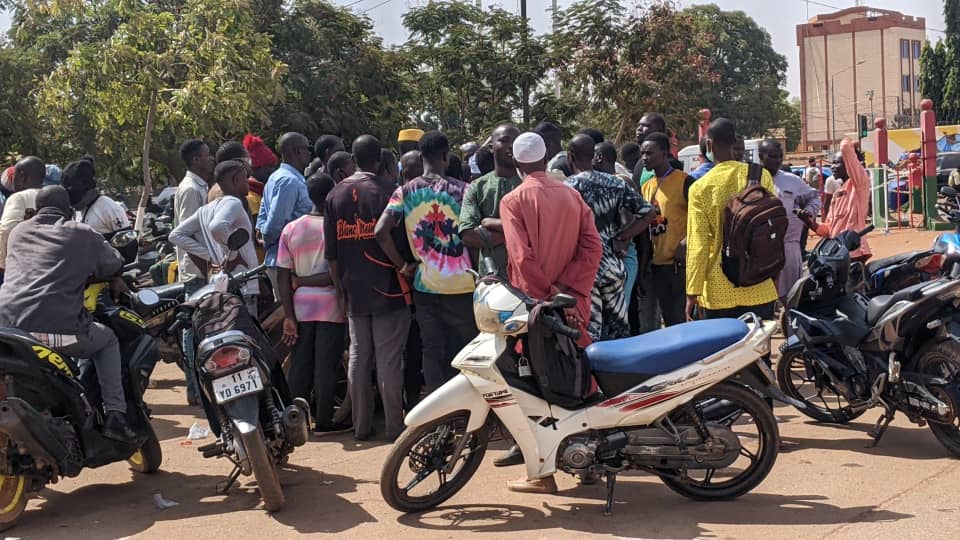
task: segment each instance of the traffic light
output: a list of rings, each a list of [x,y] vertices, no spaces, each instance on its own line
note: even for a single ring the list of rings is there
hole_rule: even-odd
[[[858,115],[859,131],[859,138],[862,139],[868,137],[868,119],[866,115]]]

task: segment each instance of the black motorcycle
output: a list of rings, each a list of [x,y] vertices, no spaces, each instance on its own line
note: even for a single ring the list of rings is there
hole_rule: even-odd
[[[885,410],[870,434],[877,444],[897,411],[904,412],[912,422],[922,426],[928,424],[939,441],[953,454],[960,456],[960,321],[957,308],[960,303],[960,281],[944,278],[918,283],[891,294],[884,294],[869,298],[861,292],[863,271],[860,263],[850,264],[850,252],[860,248],[861,237],[873,230],[872,225],[860,232],[850,231],[819,241],[807,262],[808,274],[797,282],[788,295],[785,307],[785,318],[790,336],[781,348],[782,355],[777,367],[778,383],[785,394],[805,403],[808,407],[798,410],[821,422],[846,423],[860,416],[869,408],[880,406]]]
[[[13,526],[22,515],[29,496],[62,477],[75,477],[84,469],[126,460],[134,471],[151,474],[159,469],[162,458],[161,447],[150,423],[149,412],[142,395],[158,358],[157,349],[142,319],[131,307],[136,304],[149,304],[150,295],[128,295],[119,303],[112,302],[104,284],[92,284],[86,295],[96,302],[94,320],[110,327],[117,334],[122,356],[122,378],[127,407],[126,420],[136,435],[135,441],[123,442],[104,437],[100,431],[104,421],[98,380],[92,362],[81,371],[75,360],[37,341],[31,334],[12,328],[0,328],[0,531]]]
[[[241,474],[254,476],[266,509],[272,512],[280,509],[285,501],[278,475],[278,467],[285,462],[293,449],[307,443],[310,407],[302,400],[291,400],[286,397],[286,385],[275,354],[259,322],[247,313],[241,295],[242,285],[260,276],[265,268],[261,266],[240,274],[229,276],[226,292],[218,292],[215,284],[208,285],[193,294],[181,307],[180,320],[194,327],[197,375],[207,416],[218,437],[215,442],[198,448],[204,457],[225,457],[234,464],[234,468],[221,492],[225,493]],[[235,252],[250,240],[246,231],[241,230],[230,236],[228,247]]]

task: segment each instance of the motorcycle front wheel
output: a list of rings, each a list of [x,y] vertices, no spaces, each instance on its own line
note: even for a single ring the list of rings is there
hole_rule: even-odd
[[[776,374],[778,386],[788,396],[803,402],[808,406],[804,409],[797,409],[802,413],[815,420],[826,423],[846,424],[865,413],[866,409],[854,411],[842,395],[831,388],[825,374],[816,372],[821,369],[804,358],[801,350],[791,350],[784,353],[777,364]]]
[[[770,472],[777,458],[780,439],[776,419],[769,405],[751,389],[729,382],[722,382],[695,397],[692,403],[696,408],[726,402],[728,412],[721,417],[711,416],[705,420],[707,426],[715,425],[731,430],[739,440],[739,457],[729,466],[722,469],[709,468],[703,469],[673,470],[660,478],[669,488],[682,495],[697,500],[728,500],[746,494],[762,482]],[[691,419],[682,410],[672,418],[675,423],[685,423]]]
[[[380,482],[382,498],[393,508],[404,513],[419,512],[433,508],[447,500],[463,488],[476,471],[483,459],[487,445],[490,431],[486,425],[471,433],[466,432],[470,414],[465,411],[458,411],[421,426],[406,429],[395,443],[382,469]],[[463,449],[449,473],[445,471],[450,464],[457,445],[466,437]]]
[[[152,474],[159,470],[162,460],[162,450],[156,435],[151,426],[148,438],[141,447],[132,455],[127,460],[131,470],[139,473],[148,474]]]
[[[947,380],[949,385],[960,385],[960,344],[952,340],[948,340],[930,345],[919,354],[919,359],[917,363],[917,369],[920,373]],[[955,456],[960,457],[960,405],[955,397],[956,392],[950,393],[941,387],[933,386],[927,387],[936,397],[949,405],[950,409],[944,421],[937,421],[931,418],[928,423],[929,427],[939,442]]]
[[[285,504],[285,497],[279,480],[277,468],[266,446],[262,427],[258,426],[256,430],[240,436],[248,459],[266,510],[271,513],[277,511]]]

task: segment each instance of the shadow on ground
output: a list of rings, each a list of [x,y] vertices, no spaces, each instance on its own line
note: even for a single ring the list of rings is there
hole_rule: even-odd
[[[663,488],[650,483],[622,482],[617,486],[617,495],[612,516],[603,517],[602,490],[596,490],[597,502],[563,503],[562,496],[581,489],[567,491],[542,503],[542,509],[505,504],[444,506],[422,514],[399,516],[398,522],[406,526],[433,531],[504,533],[542,530],[558,528],[590,534],[607,534],[629,537],[660,538],[691,538],[711,536],[710,524],[786,525],[791,526],[845,524],[855,522],[897,521],[913,515],[881,510],[872,505],[844,508],[828,504],[825,497],[817,495],[781,495],[751,494],[732,502],[696,502],[652,492]]]
[[[133,475],[132,481],[121,484],[94,484],[66,493],[45,489],[40,494],[38,502],[33,502],[13,532],[16,536],[46,538],[122,538],[145,532],[157,522],[218,515],[226,516],[239,512],[264,512],[253,477],[244,477],[224,496],[216,492],[226,479],[226,470],[224,475],[189,475],[162,471],[154,475]],[[285,507],[270,517],[299,533],[344,532],[363,523],[377,521],[361,506],[341,496],[356,491],[358,482],[351,478],[296,466],[287,466],[279,473],[287,501]],[[155,493],[161,493],[163,498],[178,502],[177,506],[163,510],[155,508],[153,498]],[[224,519],[225,531],[230,530],[229,519]],[[235,532],[237,537],[245,536],[243,531]]]
[[[857,422],[844,425],[832,425],[810,422],[811,424],[837,430],[848,437],[841,438],[807,438],[790,436],[781,425],[782,453],[790,453],[810,449],[861,452],[867,454],[913,459],[940,459],[951,456],[950,452],[938,442],[929,429],[916,426],[907,427],[893,426],[889,427],[877,446],[868,447],[874,440],[867,434],[874,428],[872,423]]]

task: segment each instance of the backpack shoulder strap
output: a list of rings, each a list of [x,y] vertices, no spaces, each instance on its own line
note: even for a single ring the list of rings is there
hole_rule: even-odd
[[[748,186],[759,185],[761,181],[762,175],[762,167],[758,164],[752,162],[748,164]]]

